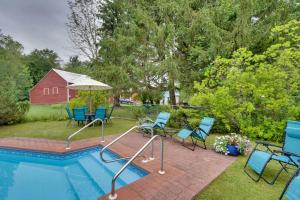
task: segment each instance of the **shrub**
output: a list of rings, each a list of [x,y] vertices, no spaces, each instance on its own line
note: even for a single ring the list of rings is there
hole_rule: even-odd
[[[185,124],[185,120],[187,120],[189,124],[193,127],[197,127],[198,126],[201,119],[205,116],[206,116],[205,112],[202,111],[204,110],[199,110],[188,108],[180,108],[178,109],[172,109],[171,113],[171,117],[168,125],[171,127],[176,128],[181,128]]]
[[[23,48],[21,44],[15,41],[9,36],[5,36],[0,33],[0,97],[0,125],[5,124],[9,124],[20,121],[29,108],[28,95],[28,91],[32,84],[29,71],[27,67],[23,65],[23,61],[22,50]]]
[[[107,100],[108,96],[106,92],[104,91],[92,91],[91,93],[88,91],[79,91],[76,97],[71,100],[70,103],[70,109],[77,108],[77,107],[88,106],[89,108],[90,102],[90,98],[91,100],[92,110],[95,111],[97,107],[102,106],[108,107],[108,102]]]
[[[195,89],[199,91],[191,98],[190,103],[195,105],[205,106],[205,112],[214,116],[222,127],[223,132],[234,131],[248,136],[252,138],[258,138],[276,141],[281,141],[284,126],[287,120],[300,118],[300,103],[298,98],[300,91],[299,87],[300,73],[300,53],[299,49],[300,21],[291,21],[288,24],[276,27],[272,31],[272,39],[275,43],[268,48],[262,55],[256,55],[243,48],[236,51],[230,59],[226,58],[217,58],[214,63],[206,72],[206,78],[200,83],[195,83]]]

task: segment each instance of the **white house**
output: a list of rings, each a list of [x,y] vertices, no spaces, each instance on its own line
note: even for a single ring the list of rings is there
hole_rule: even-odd
[[[170,100],[170,96],[169,91],[165,91],[164,93],[163,91],[163,96],[161,100],[160,99],[160,104],[167,105],[169,105]],[[179,91],[177,91],[175,92],[176,104],[179,104],[179,98],[180,96]]]

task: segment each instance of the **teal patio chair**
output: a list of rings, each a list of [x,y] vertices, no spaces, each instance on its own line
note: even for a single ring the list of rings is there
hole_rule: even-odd
[[[295,173],[294,176],[292,176],[286,185],[279,199],[280,200],[284,198],[288,199],[289,200],[299,200],[300,198],[300,177],[299,173],[300,169],[299,167],[298,169]],[[300,160],[297,161],[300,162]]]
[[[86,109],[84,108],[74,108],[73,110],[73,114],[74,120],[78,122],[78,127],[81,121],[82,125],[83,123],[86,124],[87,120],[86,115],[85,117]]]
[[[199,126],[196,128],[195,129],[193,128],[187,123],[184,128],[179,131],[177,135],[178,137],[182,139],[182,145],[194,151],[196,146],[198,146],[200,145],[197,145],[197,141],[199,141],[203,142],[204,147],[202,148],[206,149],[206,145],[205,143],[206,139],[210,132],[214,124],[215,120],[214,118],[206,117],[204,117],[200,122]],[[193,147],[191,148],[184,143],[185,141],[188,137],[191,137]]]
[[[94,119],[100,119],[104,122],[106,118],[106,110],[108,110],[104,107],[98,107],[95,112],[95,116]]]
[[[170,118],[171,114],[167,112],[160,112],[157,117],[155,121],[151,120],[152,119],[147,119],[142,122],[139,127],[140,130],[142,131],[143,135],[148,134],[148,135],[152,133],[153,131],[153,134],[157,134],[154,132],[157,130],[162,130],[165,137],[166,135],[166,133],[165,128]]]
[[[74,127],[74,123],[75,121],[72,113],[71,113],[69,105],[66,106],[66,111],[68,116],[69,122],[68,120],[67,127],[70,123],[72,127]]]
[[[255,147],[252,151],[244,167],[244,171],[253,181],[257,182],[262,179],[269,184],[274,184],[280,174],[283,170],[288,172],[287,166],[298,167],[300,166],[299,157],[300,159],[300,122],[292,121],[288,121],[285,129],[283,146],[276,145],[266,142],[261,141],[257,141]],[[271,181],[269,181],[262,176],[268,164],[272,160],[277,162],[282,166]],[[255,172],[255,175],[251,175],[248,170],[248,168]],[[262,150],[257,148],[260,146],[265,148]]]
[[[88,106],[81,106],[83,107],[78,107],[78,109],[84,109],[86,114],[88,111],[89,113],[89,109]]]

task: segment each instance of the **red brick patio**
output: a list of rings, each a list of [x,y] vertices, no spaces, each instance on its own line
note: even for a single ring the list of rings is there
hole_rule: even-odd
[[[136,159],[134,163],[148,171],[149,175],[127,186],[117,190],[118,199],[132,200],[137,199],[170,200],[190,200],[200,191],[225,170],[235,159],[231,157],[220,155],[211,150],[205,150],[198,148],[194,151],[189,150],[182,146],[177,142],[168,138],[164,140],[165,142],[165,152],[164,156],[165,160],[164,164],[166,173],[164,176],[157,173],[160,166],[159,159],[160,141],[156,140],[154,144],[155,148],[155,160],[147,163],[142,163],[140,158]],[[60,141],[41,139],[15,138],[0,139],[0,146],[5,147],[10,147],[60,153],[65,153],[65,141]],[[132,133],[124,138],[118,143],[113,145],[110,149],[120,155],[125,156],[131,155],[139,149],[149,139],[137,133]],[[101,144],[99,138],[93,138],[73,142],[71,145],[71,150],[76,150]],[[107,136],[105,144],[112,140],[115,136]],[[149,156],[150,150],[148,147],[145,152],[145,156]],[[107,199],[107,197],[103,197],[102,199]]]

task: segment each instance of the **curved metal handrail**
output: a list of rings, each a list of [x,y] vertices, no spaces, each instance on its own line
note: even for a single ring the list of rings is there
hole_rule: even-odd
[[[66,141],[66,149],[70,149],[71,138],[78,134],[79,133],[84,130],[91,125],[98,121],[101,121],[101,129],[102,141],[100,142],[104,142],[104,120],[100,119],[101,118],[97,118],[91,122],[87,124],[83,127],[69,136]]]
[[[102,149],[100,152],[100,157],[103,162],[108,163],[114,162],[122,160],[125,160],[131,158],[131,156],[127,157],[123,157],[118,159],[111,160],[107,160],[103,158],[103,154],[106,149],[110,146],[112,145],[123,137],[128,134],[133,130],[139,127],[140,126],[134,126],[128,130],[124,133],[115,139],[104,147]]]
[[[117,195],[115,191],[115,184],[116,180],[120,175],[128,166],[135,159],[147,148],[150,143],[153,143],[153,140],[157,138],[158,137],[160,137],[161,141],[161,149],[160,158],[161,164],[160,169],[158,173],[162,175],[165,174],[163,163],[163,158],[164,148],[163,137],[159,135],[154,135],[156,136],[151,137],[145,145],[141,148],[139,150],[134,156],[132,156],[130,160],[128,160],[126,164],[116,173],[112,180],[112,185],[111,194],[109,195],[109,199],[112,200],[113,200],[117,199]]]

